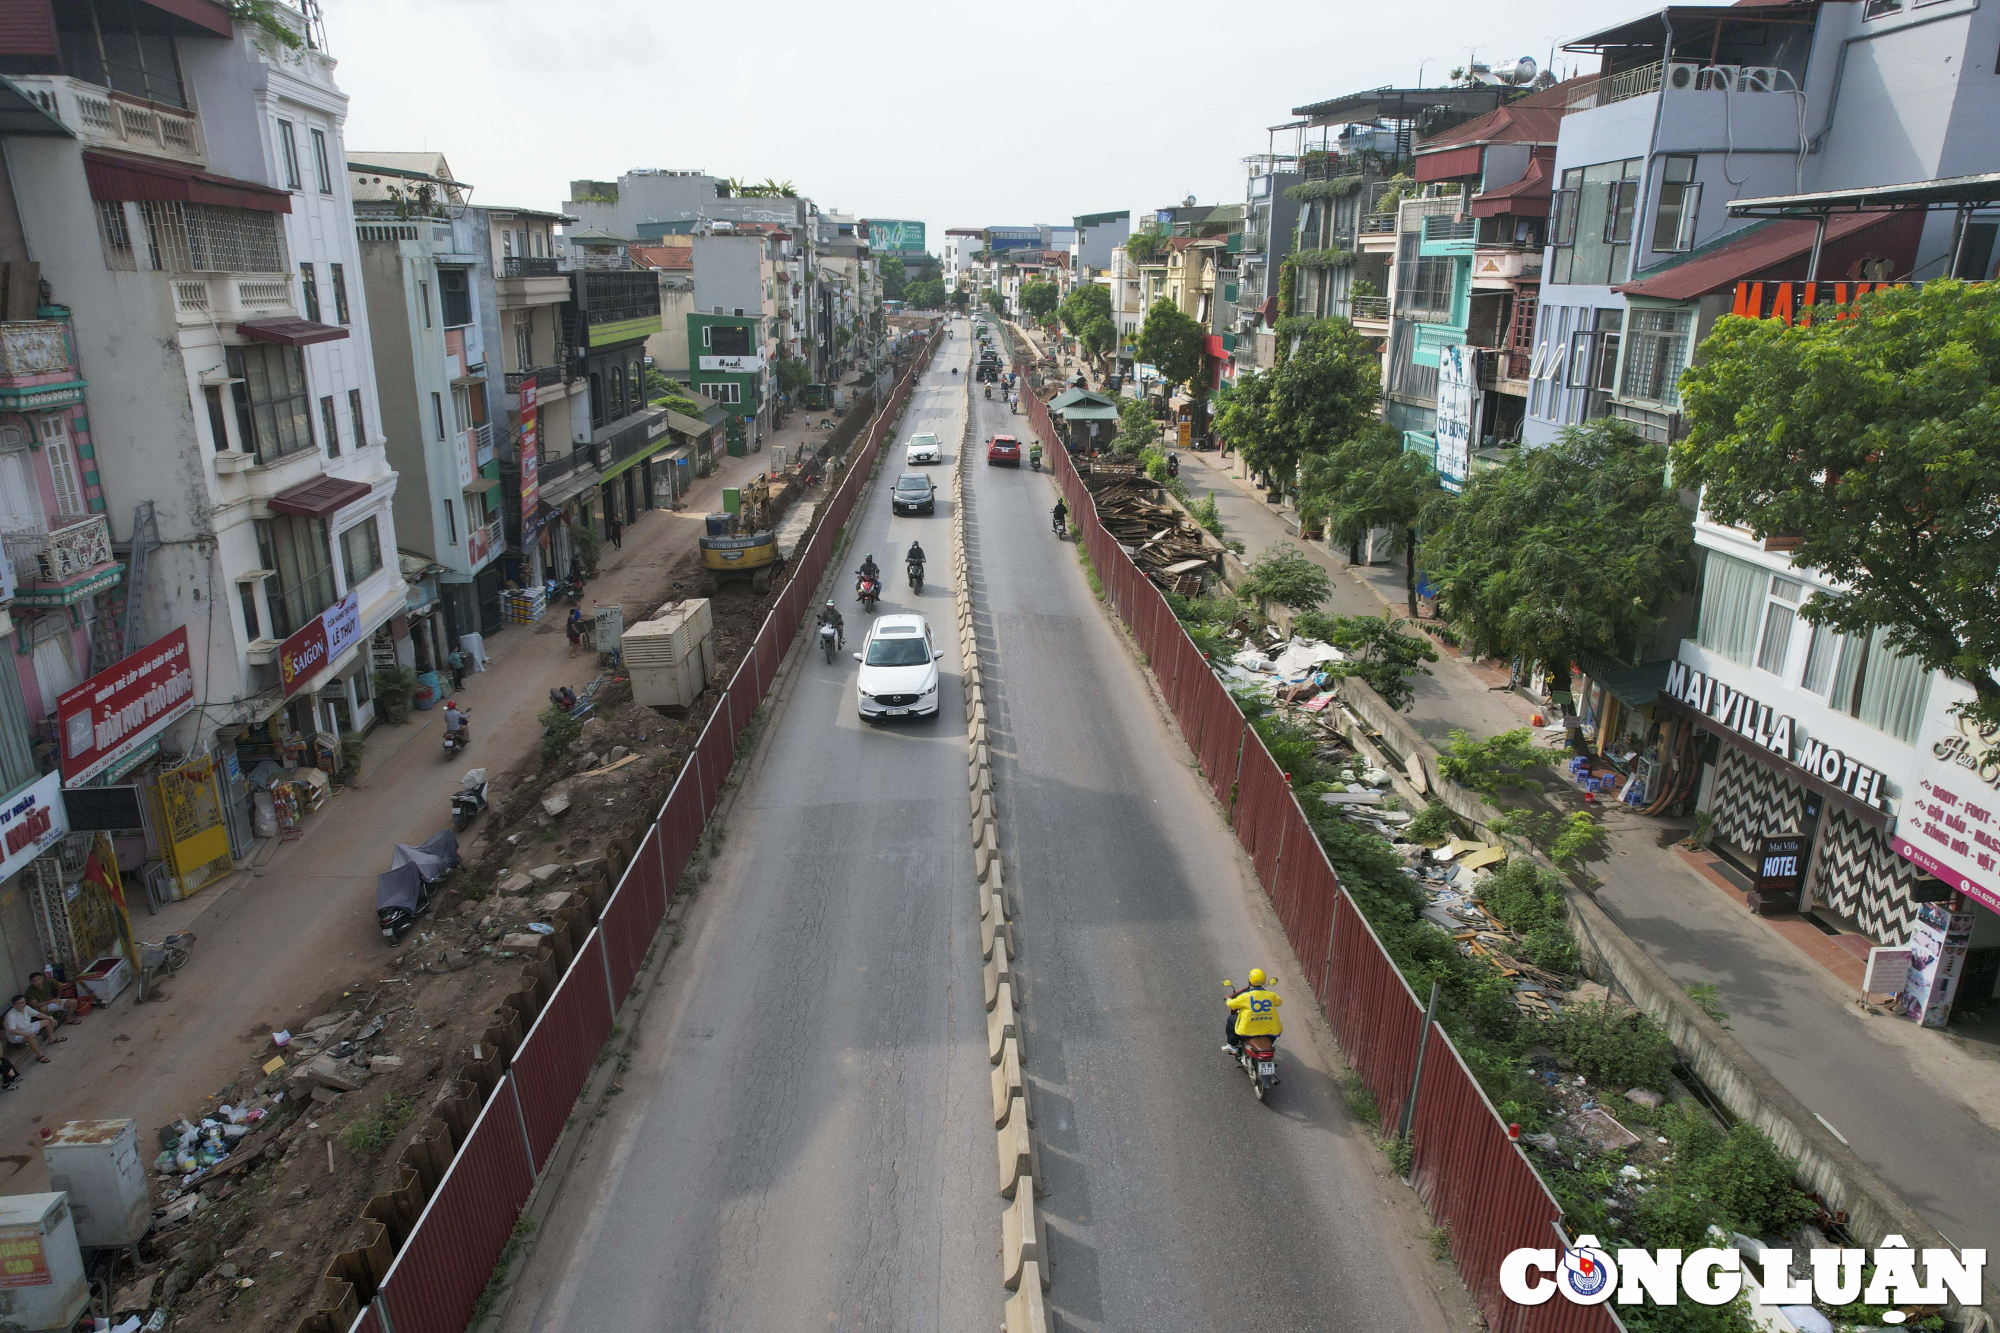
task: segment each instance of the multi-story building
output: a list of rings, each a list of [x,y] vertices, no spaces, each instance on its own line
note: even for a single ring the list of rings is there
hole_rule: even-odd
[[[964,275],[974,270],[978,256],[984,249],[984,230],[979,228],[953,228],[946,230],[942,265],[945,282],[948,288],[963,285]]]
[[[1074,244],[1070,247],[1071,259],[1070,268],[1077,281],[1095,280],[1096,275],[1112,266],[1114,253],[1124,242],[1131,232],[1131,214],[1128,210],[1076,216],[1073,220]]]
[[[140,515],[120,538],[135,569],[123,633],[91,654],[130,656],[170,633],[186,632],[192,698],[202,703],[147,741],[186,755],[232,755],[240,772],[373,722],[367,641],[404,607],[391,503],[398,484],[385,453],[341,140],[345,106],[321,32],[298,11],[276,4],[267,15],[293,31],[295,46],[254,25],[234,25],[221,4],[125,4],[115,13],[67,3],[42,11],[53,23],[9,29],[9,77],[69,134],[11,139],[7,150],[27,245],[55,299],[73,313],[70,366],[102,367],[90,403],[87,458],[71,442],[83,485],[100,487],[103,515]],[[232,852],[247,850],[253,801],[247,785],[218,778]],[[183,890],[205,882],[206,867],[175,865]],[[141,60],[111,59],[114,41]]]
[[[1243,159],[1247,170],[1245,194],[1245,221],[1237,262],[1236,320],[1232,340],[1232,376],[1269,368],[1275,364],[1275,338],[1272,331],[1278,317],[1279,286],[1285,258],[1292,252],[1300,203],[1291,191],[1299,182],[1296,157],[1266,153]]]
[[[530,588],[539,586],[550,572],[543,564],[538,520],[542,437],[571,438],[570,415],[586,394],[571,355],[563,314],[570,288],[569,278],[557,253],[557,228],[576,221],[566,214],[513,207],[487,207],[488,259],[494,274],[494,305],[500,325],[496,347],[501,381],[497,397],[489,365],[487,389],[488,404],[500,409],[493,419],[500,507],[505,531],[501,578]],[[524,469],[524,452],[532,446],[533,465]]]
[[[629,240],[587,231],[569,234],[570,294],[563,315],[576,378],[584,388],[583,403],[572,403],[567,454],[543,454],[539,474],[545,563],[566,571],[579,525],[602,537],[601,518],[611,514],[628,525],[640,510],[661,502],[662,489],[651,465],[640,466],[672,445],[665,408],[650,406],[645,364],[647,340],[661,332],[660,291],[657,273],[632,261]],[[560,448],[558,441],[543,432],[542,449]]]

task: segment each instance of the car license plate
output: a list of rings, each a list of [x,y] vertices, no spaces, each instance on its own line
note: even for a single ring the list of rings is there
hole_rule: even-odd
[[[892,708],[885,709],[886,716],[905,716],[910,711],[906,708]]]
[[[1257,1065],[1257,1070],[1260,1075],[1268,1075],[1275,1073],[1275,1062],[1271,1061],[1259,1061]]]

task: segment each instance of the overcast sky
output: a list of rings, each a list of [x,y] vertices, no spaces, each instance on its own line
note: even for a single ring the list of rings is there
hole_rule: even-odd
[[[1381,85],[1437,84],[1476,47],[1482,62],[1531,56],[1544,67],[1559,42],[1637,13],[1642,7],[1568,0],[1288,3],[1255,0],[1004,6],[914,4],[891,0],[855,6],[593,0],[589,5],[490,0],[324,0],[330,43],[350,105],[345,139],[350,150],[441,150],[480,203],[557,208],[572,178],[613,179],[632,167],[696,168],[724,177],[788,180],[827,210],[927,222],[933,252],[947,227],[1066,222],[1076,214],[1167,206],[1191,193],[1206,203],[1243,198],[1242,157],[1267,150],[1267,127],[1289,120],[1291,107]],[[1563,74],[1580,58],[1555,54]]]

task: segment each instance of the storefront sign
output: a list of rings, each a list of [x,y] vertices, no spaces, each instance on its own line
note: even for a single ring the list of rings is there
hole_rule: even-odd
[[[61,771],[64,785],[80,786],[130,754],[192,709],[194,685],[185,625],[59,697],[56,710],[62,750]]]
[[[538,470],[539,466],[538,435],[538,385],[531,378],[520,385],[518,410],[520,435],[519,461],[523,551],[527,550],[539,528],[538,504],[539,500]]]
[[[0,1228],[0,1288],[16,1288],[50,1284],[52,1280],[39,1226]]]
[[[1953,913],[1942,904],[1929,903],[1918,906],[1919,915],[1907,945],[1911,953],[1910,973],[1893,1005],[1898,1013],[1929,1028],[1946,1027],[1967,952],[1974,918],[1970,912]]]
[[[1454,492],[1462,490],[1469,468],[1470,445],[1478,387],[1477,351],[1462,344],[1451,344],[1439,348],[1439,359],[1435,429],[1436,449],[1436,467],[1442,488]]]
[[[230,850],[217,781],[216,764],[207,756],[161,773],[154,783],[164,820],[164,838],[170,867],[179,880],[184,896],[228,871]]]
[[[304,686],[313,676],[339,658],[360,636],[358,593],[351,592],[285,640],[279,651],[278,660],[284,696],[289,698]]]
[[[70,829],[62,797],[62,781],[60,773],[49,773],[0,805],[0,881],[12,877],[48,848],[64,837]]]
[[[1907,983],[1911,967],[1912,956],[1910,949],[1877,946],[1870,948],[1861,989],[1864,994],[1896,995],[1901,993]]]
[[[1919,741],[1913,791],[1904,804],[1892,844],[1898,854],[1991,910],[2000,911],[2000,733],[1946,711],[1939,726],[1927,726]]]
[[[1802,886],[1807,840],[1803,835],[1794,833],[1760,838],[1756,891],[1765,898],[1797,897]]]
[[[703,355],[698,358],[700,370],[731,373],[755,373],[765,369],[765,359],[760,355]]]
[[[1719,729],[1733,733],[1871,809],[1887,811],[1882,774],[1818,740],[1808,739],[1790,716],[1778,714],[1760,701],[1676,660],[1670,667],[1664,692],[1712,721]]]

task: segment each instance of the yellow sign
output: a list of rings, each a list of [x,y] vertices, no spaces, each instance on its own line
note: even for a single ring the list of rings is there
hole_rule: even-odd
[[[1178,440],[1180,447],[1187,448],[1191,446],[1191,422],[1181,420],[1178,424]]]
[[[169,861],[185,895],[225,873],[230,866],[230,850],[213,759],[203,757],[162,773],[154,784],[162,816]]]

